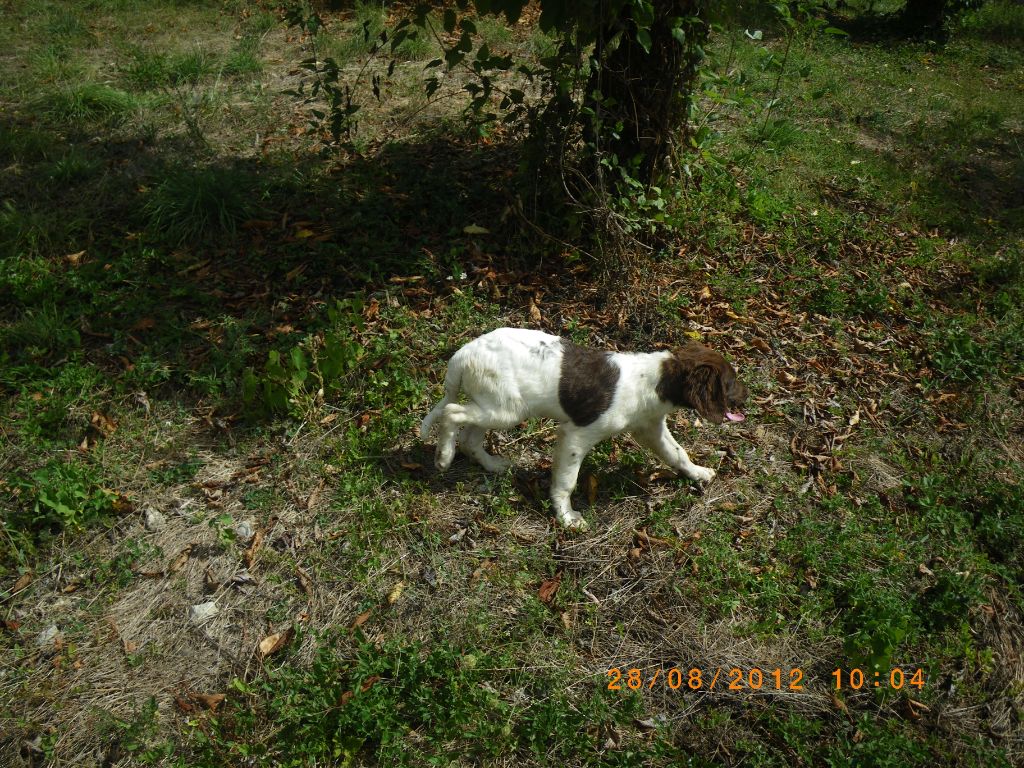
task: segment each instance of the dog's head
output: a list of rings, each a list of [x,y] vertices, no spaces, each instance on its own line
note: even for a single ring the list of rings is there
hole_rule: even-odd
[[[694,409],[705,420],[712,423],[743,420],[742,406],[748,395],[747,389],[738,379],[735,369],[718,353],[696,342],[690,342],[685,346],[675,349],[663,364],[657,391],[660,397],[676,405]]]

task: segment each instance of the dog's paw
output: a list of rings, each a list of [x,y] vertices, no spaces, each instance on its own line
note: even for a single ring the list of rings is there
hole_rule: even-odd
[[[579,513],[570,509],[567,513],[559,513],[558,518],[561,525],[568,530],[573,530],[583,532],[589,529],[589,525]]]
[[[485,459],[482,456],[481,464],[486,471],[496,474],[501,474],[505,472],[512,466],[512,462],[504,457],[493,455],[487,455]]]
[[[435,467],[441,472],[448,470],[451,465],[454,455],[454,451],[438,449],[435,454]]]
[[[692,466],[684,473],[691,479],[701,483],[706,483],[711,481],[716,475],[715,469],[695,465]]]

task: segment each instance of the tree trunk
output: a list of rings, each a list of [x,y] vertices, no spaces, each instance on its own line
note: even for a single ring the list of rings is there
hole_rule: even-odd
[[[900,23],[907,32],[913,34],[922,34],[937,33],[942,31],[946,16],[948,0],[907,0],[906,4],[900,13]]]
[[[627,6],[623,16],[605,27],[594,53],[599,65],[589,80],[587,102],[595,114],[586,136],[599,160],[612,154],[632,177],[647,186],[655,182],[663,172],[674,147],[684,141],[703,46],[707,37],[707,26],[697,18],[697,0],[670,0],[655,3],[655,18],[650,28],[649,52],[638,40],[637,29]],[[673,36],[674,20],[683,19],[684,44]]]

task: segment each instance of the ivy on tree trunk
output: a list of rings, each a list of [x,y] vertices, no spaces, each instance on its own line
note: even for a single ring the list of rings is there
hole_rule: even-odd
[[[697,17],[698,7],[696,0],[671,0],[654,4],[654,19],[648,24],[639,24],[633,15],[636,5],[623,6],[619,16],[609,21],[602,29],[595,46],[596,67],[588,83],[587,96],[593,116],[585,134],[599,158],[610,155],[635,179],[645,185],[655,183],[663,171],[675,147],[685,140],[689,113],[708,30],[706,24]]]

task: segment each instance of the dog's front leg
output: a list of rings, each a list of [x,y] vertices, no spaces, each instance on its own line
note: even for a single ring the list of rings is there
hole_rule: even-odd
[[[690,459],[687,453],[672,436],[668,428],[664,417],[636,428],[631,431],[632,436],[642,445],[653,451],[659,458],[669,466],[690,479],[703,482],[710,481],[716,474],[713,469],[694,464]]]
[[[585,531],[588,525],[581,515],[571,508],[571,496],[576,486],[579,470],[585,456],[597,441],[590,436],[583,430],[563,424],[559,430],[559,438],[555,447],[553,457],[551,489],[551,499],[558,520],[563,527]]]

